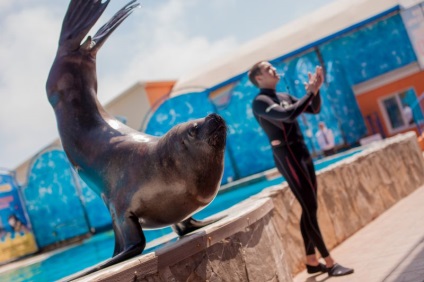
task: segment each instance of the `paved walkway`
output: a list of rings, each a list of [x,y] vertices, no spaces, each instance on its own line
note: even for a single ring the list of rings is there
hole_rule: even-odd
[[[295,282],[322,282],[320,281],[349,282],[424,282],[424,185],[412,194],[400,201],[372,222],[360,230],[336,248],[331,251],[332,256],[341,264],[355,269],[355,273],[344,277],[330,277],[326,274],[316,275],[309,275],[305,271],[297,275],[294,279]]]

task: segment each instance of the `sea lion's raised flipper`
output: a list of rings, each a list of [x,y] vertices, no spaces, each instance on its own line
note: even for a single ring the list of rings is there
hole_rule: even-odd
[[[134,9],[140,7],[140,3],[136,3],[137,1],[138,0],[134,0],[130,2],[120,10],[104,25],[99,29],[95,35],[94,34],[93,41],[97,44],[92,48],[92,52],[97,52],[99,48],[103,45],[105,41],[116,28],[132,13]]]
[[[94,25],[103,13],[110,1],[110,0],[105,1],[103,4],[101,0],[71,0],[71,1],[68,7],[67,12],[63,21],[62,28],[59,41],[59,46],[67,45],[65,46],[71,50],[75,50],[78,49],[83,39],[89,31]]]
[[[110,1],[110,0],[103,2],[100,0],[71,0],[62,25],[62,30],[60,36],[59,45],[64,46],[69,50],[77,50],[80,46],[81,42],[103,13]],[[93,39],[89,37],[82,46],[86,49],[95,54],[103,44],[108,37],[131,13],[134,9],[140,6],[137,2],[137,0],[132,0],[120,10],[104,25],[100,29],[96,34]]]
[[[212,218],[205,220],[199,221],[201,220],[195,220],[192,216],[187,219],[179,223],[172,225],[172,229],[180,236],[183,236],[191,232],[218,221],[225,217],[226,216],[221,216],[216,218]]]

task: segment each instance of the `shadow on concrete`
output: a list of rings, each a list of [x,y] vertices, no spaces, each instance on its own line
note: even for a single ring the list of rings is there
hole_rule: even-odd
[[[319,274],[317,274],[309,277],[303,282],[323,282],[331,278],[327,273],[321,273]]]
[[[402,260],[382,282],[393,282],[397,281],[408,282],[424,282],[424,237],[412,250],[411,250],[407,256],[402,259]]]

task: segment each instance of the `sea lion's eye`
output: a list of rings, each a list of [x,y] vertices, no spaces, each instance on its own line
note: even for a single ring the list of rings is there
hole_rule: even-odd
[[[189,129],[188,133],[191,137],[195,137],[198,129],[198,124],[196,123],[194,123],[192,127]]]

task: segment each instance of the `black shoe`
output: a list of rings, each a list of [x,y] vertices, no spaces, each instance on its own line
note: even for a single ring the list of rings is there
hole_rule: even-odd
[[[324,264],[320,263],[316,266],[313,266],[306,264],[306,268],[308,273],[311,274],[321,272],[326,272],[327,270],[326,266]]]
[[[326,268],[327,271],[329,276],[342,276],[346,275],[351,274],[354,272],[354,269],[344,267],[336,263],[330,268]]]

